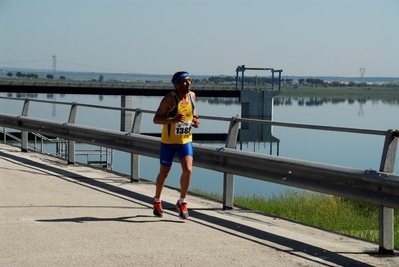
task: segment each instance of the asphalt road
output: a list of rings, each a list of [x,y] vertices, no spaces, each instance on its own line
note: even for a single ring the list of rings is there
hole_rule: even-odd
[[[66,165],[65,161],[36,153],[22,153],[19,148],[0,144],[0,266],[168,266],[399,266],[399,259],[396,252],[393,256],[379,256],[377,244],[363,241],[248,210],[238,209],[223,211],[221,203],[190,194],[189,201],[190,220],[183,221],[178,218],[174,206],[179,194],[177,189],[165,188],[163,195],[165,215],[162,219],[153,217],[151,201],[156,186],[150,182],[130,183],[129,177],[102,170],[80,165]]]

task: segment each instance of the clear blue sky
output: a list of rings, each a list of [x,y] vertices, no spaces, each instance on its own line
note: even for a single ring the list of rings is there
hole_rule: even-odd
[[[270,67],[283,70],[283,75],[306,76],[340,76],[355,77],[360,76],[359,68],[366,68],[365,77],[399,77],[399,0],[248,0],[175,0],[161,1],[151,0],[0,0],[0,68],[18,68],[53,69],[52,55],[57,55],[57,70],[154,74],[171,74],[179,70],[186,70],[195,75],[234,75],[237,65],[252,67]],[[266,75],[261,71],[253,71],[246,75]]]

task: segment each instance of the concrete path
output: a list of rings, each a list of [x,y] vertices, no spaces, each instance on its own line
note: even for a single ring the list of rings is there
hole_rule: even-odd
[[[293,266],[399,266],[399,259],[397,255],[380,257],[377,253],[379,245],[362,241],[247,210],[236,209],[224,212],[220,203],[193,195],[189,196],[190,221],[181,221],[174,210],[174,205],[179,195],[177,190],[170,188],[165,189],[163,196],[165,216],[161,219],[152,216],[152,207],[151,202],[155,187],[151,182],[130,183],[128,177],[110,172],[79,165],[66,165],[64,161],[52,157],[30,152],[22,153],[19,148],[0,144],[0,266],[82,266],[86,267],[115,266]]]

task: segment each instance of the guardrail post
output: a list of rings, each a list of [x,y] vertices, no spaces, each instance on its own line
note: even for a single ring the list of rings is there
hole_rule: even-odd
[[[68,164],[75,164],[75,141],[69,140],[68,141]],[[74,101],[71,105],[70,113],[69,114],[68,123],[75,124],[76,121],[77,111],[78,106],[77,105]]]
[[[6,131],[6,127],[3,127],[3,141],[5,145],[7,140]]]
[[[233,209],[234,203],[234,175],[229,173],[224,173],[223,192],[223,210],[229,209]],[[232,118],[230,122],[228,134],[226,142],[226,148],[228,148],[235,149],[236,147],[238,137],[239,127],[239,123],[237,120],[237,116]]]
[[[133,112],[129,110],[127,110],[127,108],[131,109],[133,104],[133,97],[130,95],[121,95],[121,107],[125,109],[122,109],[121,111],[121,115],[120,130],[126,133],[131,126],[132,120],[132,114]]]
[[[383,206],[379,206],[379,254],[394,254],[394,209]],[[380,172],[390,173],[394,173],[394,168],[396,157],[397,145],[399,134],[399,130],[388,130],[386,134],[382,156],[380,168]]]
[[[140,158],[138,154],[131,154],[131,182],[140,182]],[[137,134],[141,133],[140,132],[142,117],[142,111],[138,108],[135,113],[131,133]]]
[[[21,152],[28,152],[28,131],[21,131]],[[30,101],[29,99],[25,99],[23,106],[22,112],[21,115],[22,116],[26,117],[28,114]]]

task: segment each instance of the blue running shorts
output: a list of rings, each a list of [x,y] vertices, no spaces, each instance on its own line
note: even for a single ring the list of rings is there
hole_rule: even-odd
[[[182,144],[167,144],[161,143],[160,150],[160,164],[163,166],[170,167],[172,164],[174,155],[175,155],[176,151],[177,153],[180,161],[184,156],[189,156],[193,157],[194,155],[193,149],[192,142],[188,142],[190,143]]]

